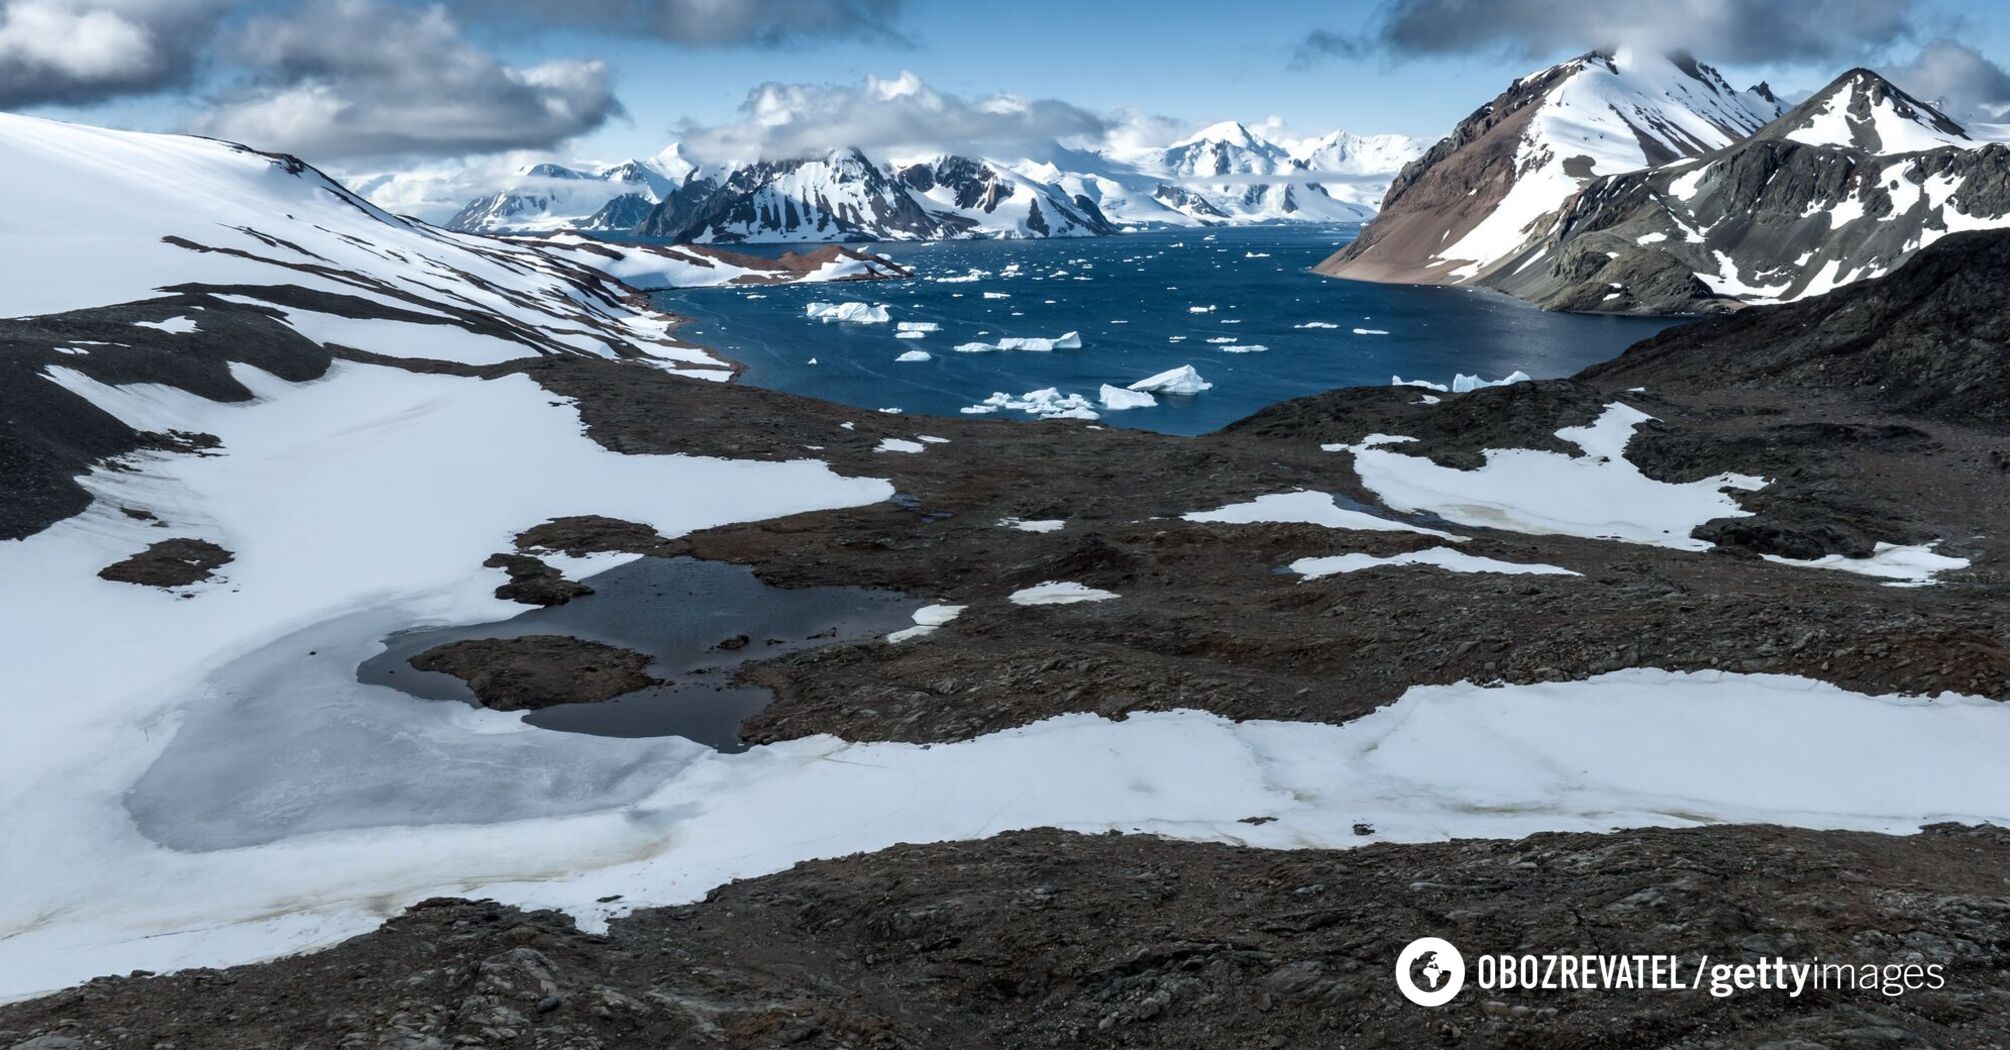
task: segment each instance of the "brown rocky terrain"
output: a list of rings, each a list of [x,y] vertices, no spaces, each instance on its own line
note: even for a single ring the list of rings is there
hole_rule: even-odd
[[[647,655],[596,642],[564,636],[530,635],[499,639],[472,639],[439,645],[413,656],[408,663],[417,670],[446,673],[463,680],[485,707],[501,711],[536,709],[552,705],[605,700],[649,686],[655,681],[643,672],[650,660]]]
[[[1167,1050],[1235,1048],[1522,1047],[1573,1050],[1616,1047],[1957,1048],[2001,1046],[2010,1036],[2010,908],[2002,873],[2010,858],[2010,832],[1939,825],[1911,838],[1742,826],[1290,851],[1038,831],[807,863],[777,875],[730,884],[691,906],[640,911],[601,934],[581,934],[566,917],[467,901],[425,901],[375,932],[322,952],[256,966],[104,979],[36,1002],[0,1007],[0,1045],[20,1050],[95,1050],[112,1047],[551,1048],[924,1048],[1149,1047]],[[1687,981],[1695,968],[1771,959],[1942,969],[1943,986],[1886,994],[1882,987],[1709,992],[1708,970],[1700,990],[1488,990],[1475,983],[1479,955],[1506,953],[1676,955]],[[1402,945],[1423,934],[1449,939],[1466,957],[1467,986],[1449,1005],[1427,1012],[1398,997],[1391,967]]]

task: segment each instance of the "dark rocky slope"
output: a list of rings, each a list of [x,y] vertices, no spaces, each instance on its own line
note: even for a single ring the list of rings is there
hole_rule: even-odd
[[[1768,1047],[1775,1050],[1998,1047],[2010,1038],[2010,914],[2000,872],[2010,861],[2010,832],[1942,826],[1910,838],[1755,827],[1535,836],[1528,839],[1279,852],[1124,836],[1023,832],[974,843],[897,847],[728,885],[690,906],[638,912],[601,935],[580,934],[566,918],[479,902],[427,901],[370,934],[324,952],[257,966],[103,980],[41,1001],[0,1008],[0,1045],[26,1050],[95,1050],[112,1047],[551,1048],[923,1048],[1147,1047],[1169,1050],[1237,1048]],[[1739,991],[1483,991],[1470,982],[1481,952],[1675,954],[1685,967],[1771,959],[1943,968],[1944,986],[1889,995],[1879,990]],[[1399,998],[1390,972],[1399,948],[1416,935],[1445,936],[1466,955],[1469,985],[1447,1007],[1424,1011]]]

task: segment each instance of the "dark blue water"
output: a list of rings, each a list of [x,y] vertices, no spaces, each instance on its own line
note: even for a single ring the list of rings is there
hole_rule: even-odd
[[[1495,379],[1519,369],[1539,379],[1569,375],[1667,327],[1671,320],[1581,316],[1546,312],[1501,296],[1474,290],[1365,284],[1315,276],[1309,268],[1355,236],[1354,228],[1248,227],[1213,231],[1152,232],[1094,239],[951,242],[882,245],[874,248],[919,271],[915,281],[672,291],[653,296],[660,306],[693,319],[682,334],[747,365],[744,382],[867,408],[953,416],[997,391],[1015,396],[1048,386],[1095,400],[1102,383],[1120,386],[1189,363],[1214,387],[1194,397],[1161,397],[1157,408],[1102,413],[1103,423],[1184,434],[1207,432],[1273,403],[1341,386],[1386,385],[1393,375],[1447,384],[1460,372]],[[935,322],[942,330],[913,340],[895,338],[895,324],[825,323],[805,317],[805,304],[816,301],[884,303],[895,321]],[[1054,337],[1077,330],[1084,346],[1076,351],[957,353],[953,346],[1008,337]],[[899,354],[927,350],[930,361],[897,364]],[[990,274],[972,283],[940,281],[973,270]],[[1263,352],[1227,353],[1221,345],[1262,345]],[[1005,409],[984,418],[1031,418]],[[1386,331],[1388,335],[1355,335],[1356,328]],[[1297,328],[1312,321],[1336,328]]]

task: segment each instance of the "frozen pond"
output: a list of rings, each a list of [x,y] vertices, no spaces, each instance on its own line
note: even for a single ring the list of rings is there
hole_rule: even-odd
[[[558,606],[534,609],[504,621],[401,632],[385,641],[386,651],[362,663],[357,680],[368,685],[387,686],[418,697],[475,703],[474,693],[457,676],[415,669],[407,661],[427,649],[457,641],[560,634],[640,652],[654,658],[646,673],[664,683],[600,702],[567,704],[527,712],[523,721],[539,728],[617,737],[680,736],[729,753],[746,749],[737,732],[740,724],[772,699],[767,689],[728,684],[738,665],[820,645],[880,636],[911,625],[911,613],[922,604],[892,592],[843,587],[777,588],[760,581],[750,568],[689,558],[644,557],[590,577],[595,594]]]

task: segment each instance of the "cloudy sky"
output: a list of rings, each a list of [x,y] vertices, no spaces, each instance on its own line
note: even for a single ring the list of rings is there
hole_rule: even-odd
[[[0,0],[0,108],[141,129],[195,131],[292,151],[337,171],[356,173],[442,165],[498,165],[537,155],[606,160],[651,155],[673,138],[713,152],[815,149],[834,136],[888,148],[924,140],[998,150],[1059,136],[1085,141],[1151,137],[1225,118],[1278,121],[1304,134],[1336,128],[1434,138],[1521,73],[1607,41],[1692,50],[1742,85],[1765,76],[1784,91],[1813,89],[1849,65],[1869,64],[1970,118],[2010,105],[2010,14],[1995,0],[1279,0],[1242,8],[1207,0],[1135,3],[927,0]]]

